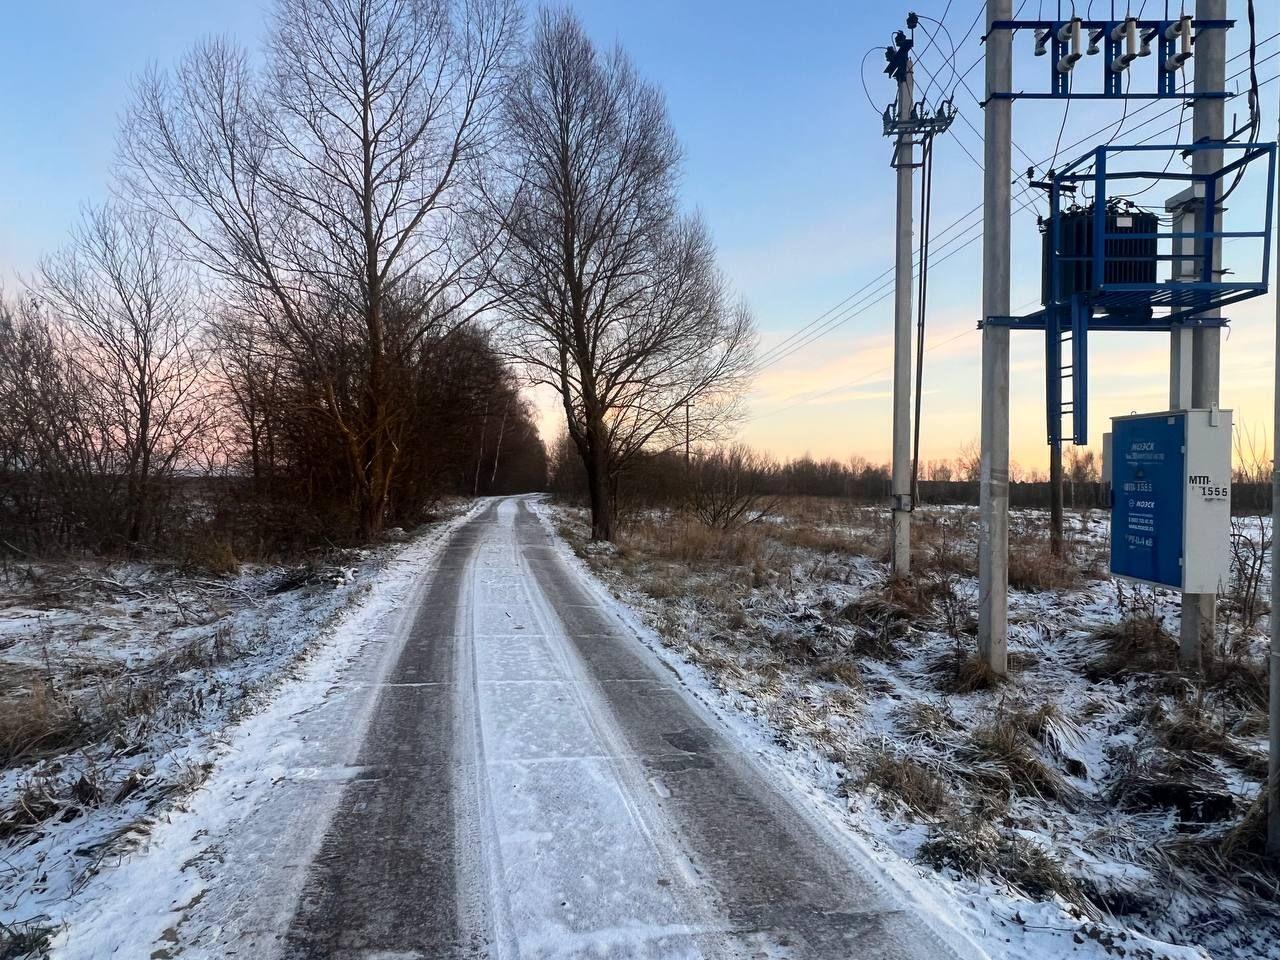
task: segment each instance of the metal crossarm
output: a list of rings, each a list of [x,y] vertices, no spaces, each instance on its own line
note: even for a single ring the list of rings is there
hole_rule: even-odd
[[[1195,32],[1231,29],[1236,21],[1228,19],[1197,20],[1189,17],[1184,19],[1064,19],[994,20],[984,41],[996,32],[1033,31],[1037,37],[1037,55],[1048,53],[1049,91],[996,91],[989,96],[993,100],[1054,99],[1114,100],[1121,99],[1225,99],[1234,95],[1225,91],[1188,91],[1179,89],[1178,74],[1190,53],[1178,50],[1181,38],[1179,30],[1185,26]],[[1074,28],[1089,39],[1087,55],[1098,57],[1101,62],[1102,90],[1090,92],[1076,92],[1071,89],[1072,75],[1082,52],[1072,49]],[[1135,92],[1123,82],[1135,57],[1147,58],[1154,56],[1156,63],[1156,81],[1153,89]],[[1141,41],[1140,49],[1126,53],[1126,35],[1131,30]]]

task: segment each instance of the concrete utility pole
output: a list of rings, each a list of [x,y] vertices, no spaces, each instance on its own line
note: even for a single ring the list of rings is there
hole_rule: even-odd
[[[1275,573],[1280,570],[1280,507],[1280,445],[1277,441],[1280,436],[1280,290],[1273,278],[1271,290],[1276,303],[1274,390],[1273,401],[1274,413],[1272,439],[1273,452],[1271,551],[1271,612],[1269,616],[1271,640],[1269,672],[1269,773],[1267,787],[1268,821],[1267,834],[1267,851],[1272,858],[1280,861],[1280,578]],[[1280,184],[1276,193],[1280,197]]]
[[[1009,401],[1010,353],[1009,328],[984,322],[982,334],[980,526],[979,538],[979,653],[996,674],[1007,674]],[[992,99],[993,92],[1009,92],[1012,86],[1012,31],[991,32],[992,21],[1012,19],[1012,0],[991,0],[987,3],[986,96],[984,126],[983,318],[1010,314],[1011,140],[1012,102],[1006,99]]]
[[[906,577],[910,572],[910,524],[912,504],[911,417],[913,244],[912,235],[913,200],[913,161],[914,141],[911,133],[899,133],[894,160],[897,182],[894,337],[892,501],[893,534],[891,552],[893,574]],[[898,79],[897,109],[899,119],[905,122],[911,115],[913,100],[912,60],[908,57]]]
[[[1171,377],[1171,387],[1177,386],[1181,394],[1186,380],[1190,379],[1190,407],[1203,409],[1219,405],[1220,361],[1220,327],[1194,327],[1190,332],[1190,375],[1182,368],[1187,362],[1187,338],[1184,331],[1174,331],[1174,360],[1178,372]],[[1216,594],[1183,594],[1181,608],[1179,662],[1183,671],[1200,672],[1205,656],[1213,653],[1216,610]],[[1225,87],[1226,30],[1206,30],[1196,33],[1194,64],[1194,89],[1197,94],[1222,91]],[[1224,102],[1221,98],[1199,97],[1193,103],[1192,141],[1222,140],[1224,136]],[[1195,14],[1197,20],[1221,20],[1227,17],[1227,0],[1197,0]],[[1192,160],[1193,172],[1199,174],[1217,171],[1222,165],[1222,151],[1195,151]],[[1211,276],[1215,280],[1221,279],[1221,245],[1219,240],[1212,241],[1212,249],[1206,252],[1204,240],[1196,240],[1196,251],[1211,254]],[[1208,320],[1222,316],[1219,307],[1200,315]],[[1206,223],[1203,210],[1196,217],[1199,224]],[[1179,398],[1178,408],[1186,407],[1185,396]]]

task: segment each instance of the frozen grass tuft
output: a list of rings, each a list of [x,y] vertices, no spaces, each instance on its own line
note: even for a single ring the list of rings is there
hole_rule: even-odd
[[[945,692],[957,694],[967,694],[995,689],[1006,682],[1006,678],[994,672],[986,661],[976,653],[967,650],[958,645],[934,664],[932,668],[940,688]]]
[[[938,825],[920,848],[919,855],[922,860],[938,868],[949,869],[968,877],[984,877],[1003,880],[1020,893],[1034,899],[1057,896],[1090,915],[1097,915],[1096,907],[1090,903],[1081,886],[1066,870],[1060,861],[1036,843],[1011,832],[1001,833],[984,817],[966,816]]]
[[[905,804],[916,813],[928,818],[938,818],[952,807],[952,792],[945,782],[927,765],[914,757],[895,751],[886,743],[872,750],[865,762],[865,767],[858,782],[861,787],[873,787]]]
[[[1101,628],[1093,633],[1092,638],[1099,654],[1086,665],[1086,675],[1095,680],[1117,678],[1136,673],[1154,673],[1171,671],[1177,667],[1178,643],[1165,628],[1162,619],[1152,612],[1133,612],[1118,623]]]
[[[971,732],[969,745],[959,752],[962,760],[998,770],[1014,792],[1043,799],[1074,801],[1075,794],[1061,774],[1037,754],[1035,742],[1015,716],[998,716],[990,725],[980,726]],[[990,780],[989,774],[982,779]]]
[[[85,730],[85,723],[70,698],[56,689],[51,679],[32,675],[30,686],[12,691],[6,696],[0,697],[0,767],[55,754],[77,743]]]
[[[51,946],[54,928],[32,921],[8,924],[0,923],[0,960],[21,960],[47,956]]]

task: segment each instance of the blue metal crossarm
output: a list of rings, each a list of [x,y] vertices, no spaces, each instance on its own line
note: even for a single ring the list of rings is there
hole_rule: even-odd
[[[1000,91],[990,94],[988,100],[1046,99],[1119,100],[1142,99],[1177,99],[1186,100],[1225,99],[1235,94],[1224,91],[1178,90],[1179,67],[1189,53],[1178,54],[1180,41],[1176,28],[1184,24],[1184,18],[1171,19],[1115,18],[1103,20],[1077,18],[1053,19],[995,20],[984,40],[996,31],[1032,30],[1038,34],[1037,54],[1048,53],[1049,91]],[[1142,36],[1144,56],[1155,53],[1155,90],[1133,92],[1123,84],[1122,73],[1110,67],[1125,52],[1126,42],[1121,34],[1130,22]],[[1080,56],[1079,42],[1080,32],[1089,36],[1089,54],[1100,54],[1103,92],[1074,92],[1071,79],[1074,69],[1058,69],[1065,57],[1073,67]],[[1192,31],[1225,30],[1234,26],[1236,21],[1227,19],[1188,20]],[[1172,59],[1176,65],[1172,70],[1165,67]],[[1151,50],[1151,40],[1156,40],[1156,51]],[[1073,30],[1078,21],[1079,32]],[[1074,32],[1074,41],[1067,38]]]
[[[989,32],[982,38],[983,42],[994,32],[1007,30],[1034,29],[1048,29],[1062,26],[1066,20],[1036,19],[1026,20],[993,20]],[[1192,19],[1191,24],[1193,30],[1224,29],[1234,28],[1237,21],[1233,19]],[[1125,21],[1114,19],[1082,19],[1081,23],[1082,29],[1089,30],[1113,27]],[[1164,19],[1147,19],[1137,18],[1137,28],[1142,29],[1150,29],[1167,25],[1175,21]]]
[[[1221,327],[1229,325],[1228,319],[1192,317],[1185,322],[1171,321],[1165,316],[1138,317],[1134,316],[1111,316],[1103,315],[1090,318],[1089,325],[1094,332],[1167,332],[1173,327]],[[992,316],[979,323],[979,330],[984,326],[1002,327],[1014,330],[1046,331],[1046,326],[1043,314],[1036,314],[1026,317]]]
[[[1115,94],[1091,92],[1063,94],[1048,92],[1037,92],[1016,91],[1012,92],[992,92],[986,100],[1059,100],[1063,99],[1084,100],[1151,100],[1174,99],[1184,100],[1203,99],[1229,99],[1237,95],[1231,92],[1215,91],[1196,93],[1192,92],[1122,93]]]

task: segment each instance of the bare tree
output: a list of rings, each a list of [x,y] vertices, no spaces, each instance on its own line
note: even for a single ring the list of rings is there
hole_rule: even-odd
[[[236,310],[224,310],[214,321],[214,358],[219,374],[218,380],[224,408],[230,413],[232,448],[242,458],[258,495],[272,494],[278,464],[277,443],[284,399],[285,359],[259,317]]]
[[[424,337],[446,322],[459,322],[478,309],[484,239],[473,235],[471,187],[491,146],[498,98],[520,21],[514,0],[277,0],[267,69],[255,73],[244,53],[216,40],[197,47],[172,75],[154,72],[143,79],[122,138],[123,168],[129,191],[182,227],[190,254],[217,278],[237,309],[258,316],[300,369],[311,371],[322,412],[341,437],[362,533],[372,536],[382,528],[401,461],[404,420],[396,393],[396,366],[408,363]]]
[[[1068,481],[1072,483],[1082,483],[1097,482],[1100,476],[1100,467],[1096,452],[1090,449],[1074,446],[1068,446],[1066,450],[1066,476]]]
[[[949,481],[953,479],[954,471],[953,466],[949,461],[943,460],[935,460],[927,462],[925,469],[926,478],[931,481]]]
[[[600,56],[570,11],[542,12],[505,106],[511,158],[511,188],[496,205],[508,235],[494,275],[510,325],[512,349],[533,380],[558,390],[570,437],[585,467],[592,510],[592,537],[609,541],[614,534],[612,494],[620,471],[642,450],[683,444],[687,423],[691,440],[709,438],[731,412],[749,373],[754,344],[753,324],[744,306],[730,304],[707,231],[697,218],[680,216],[675,198],[680,153],[660,93],[640,80],[620,49]]]
[[[726,530],[760,521],[775,507],[777,498],[767,498],[767,491],[777,467],[768,457],[742,445],[734,445],[727,448],[699,452],[690,465],[690,484],[689,497],[691,510],[705,526]]]
[[[162,224],[152,215],[109,205],[88,210],[68,247],[41,262],[39,295],[57,323],[62,361],[76,385],[78,404],[75,415],[83,440],[80,457],[104,483],[122,483],[122,537],[132,546],[153,537],[155,500],[165,492],[160,485],[179,467],[208,416],[200,390],[204,360],[200,350],[201,322],[192,274],[180,260]]]
[[[980,480],[981,470],[981,457],[978,442],[971,439],[961,446],[955,462],[955,473],[959,479],[972,482]]]

